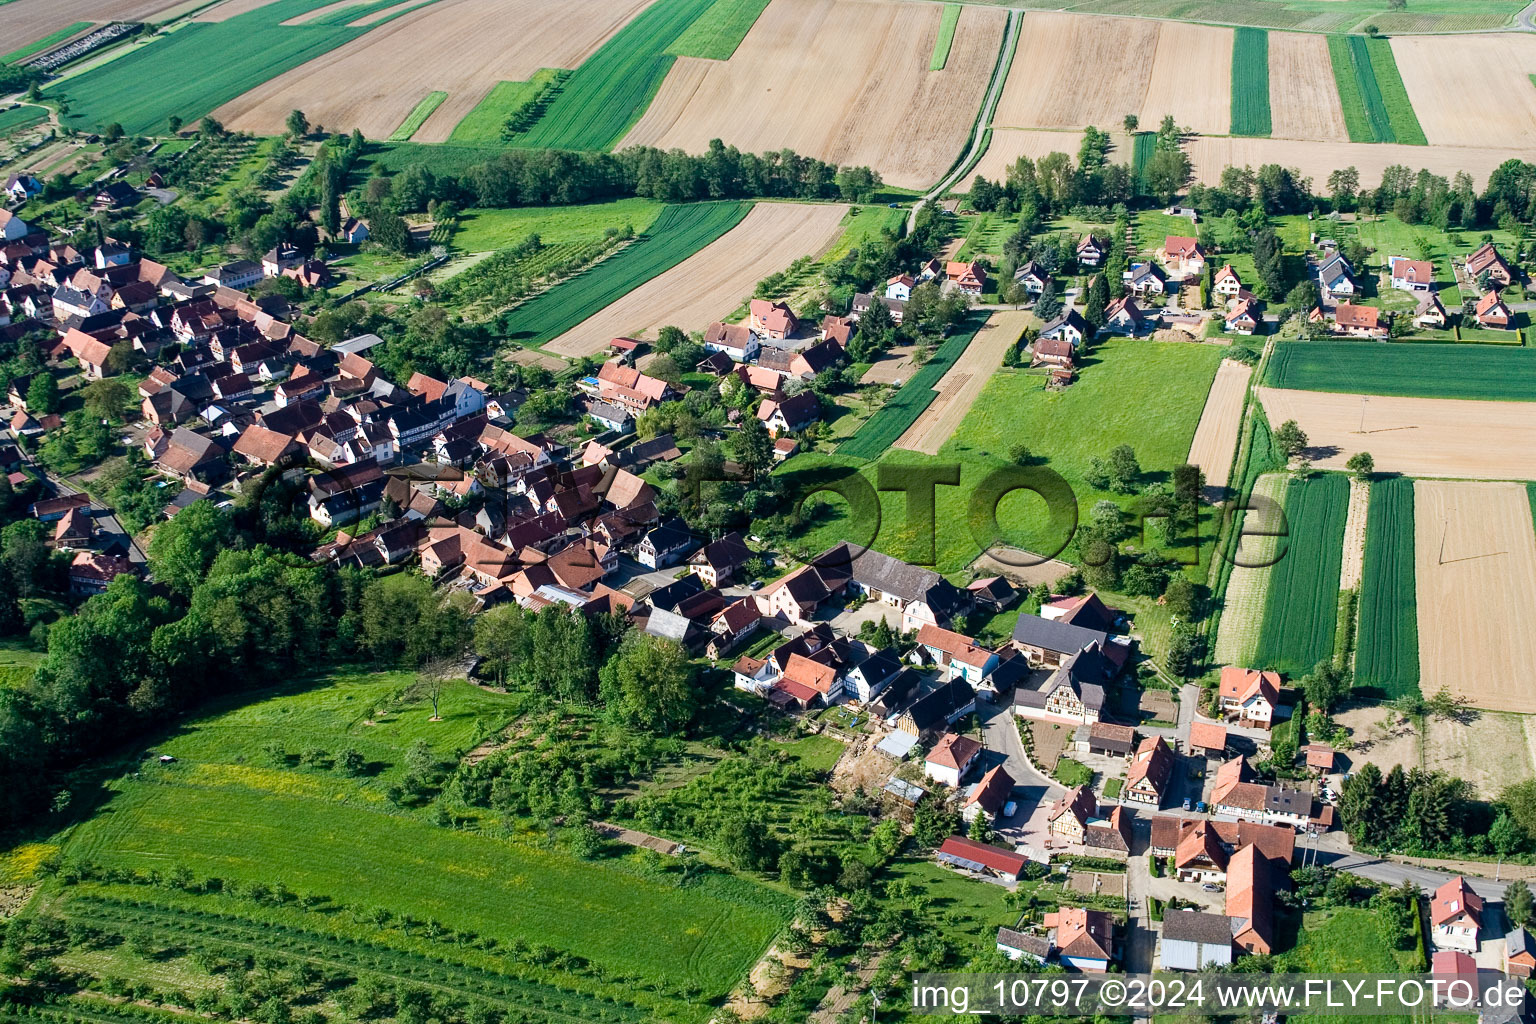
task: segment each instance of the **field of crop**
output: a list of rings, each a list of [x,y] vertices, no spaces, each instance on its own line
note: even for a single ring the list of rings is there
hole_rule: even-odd
[[[395,142],[409,141],[431,115],[447,98],[448,93],[441,91],[434,91],[427,94],[393,133],[388,137],[388,141]]]
[[[1349,138],[1331,68],[1327,36],[1286,32],[1277,32],[1268,35],[1268,58],[1272,135],[1284,138],[1344,142]]]
[[[511,142],[522,148],[551,148],[594,151],[611,149],[643,114],[676,59],[667,52],[684,30],[708,8],[711,0],[656,0],[581,64],[562,85],[536,123]]]
[[[546,68],[540,70],[528,81],[511,82],[507,81],[498,82],[474,108],[455,125],[449,137],[449,142],[462,145],[499,145],[502,141],[502,131],[509,119],[522,114],[533,103],[553,87],[560,69]]]
[[[22,128],[37,124],[47,119],[48,111],[43,107],[27,104],[23,104],[0,113],[0,136],[8,135]]]
[[[1156,150],[1156,133],[1148,131],[1138,133],[1134,136],[1131,159],[1132,175],[1139,191],[1144,194],[1148,192],[1149,188],[1146,175],[1148,166]]]
[[[68,894],[92,903],[79,911],[90,916],[124,911],[95,905],[97,899],[147,897],[161,919],[145,924],[174,930],[178,939],[207,934],[219,943],[289,955],[317,942],[322,960],[341,956],[355,968],[375,971],[404,951],[439,960],[429,975],[457,990],[458,972],[509,971],[511,988],[520,971],[505,950],[515,943],[539,943],[590,961],[594,968],[532,971],[541,988],[557,986],[591,1003],[577,1019],[704,1018],[684,1002],[689,991],[714,1000],[733,987],[782,925],[788,899],[743,878],[711,872],[687,888],[643,870],[638,858],[626,853],[586,862],[549,847],[527,830],[497,835],[433,824],[428,810],[398,807],[387,795],[405,774],[408,748],[424,740],[436,757],[450,763],[527,710],[521,696],[493,694],[461,681],[448,686],[441,700],[441,721],[432,721],[432,704],[400,693],[413,677],[403,673],[374,673],[289,689],[187,725],[154,749],[178,761],[132,772],[108,784],[111,809],[72,831],[63,856],[105,868],[161,872],[186,868],[196,879],[222,878],[223,894],[195,895],[153,886],[85,886]],[[319,910],[303,909],[299,901],[250,899],[244,887],[255,884],[318,896]],[[355,778],[315,761],[351,748],[368,766]],[[515,1005],[536,995],[481,981],[464,988]],[[501,957],[450,936],[453,931],[502,943]],[[361,956],[349,946],[360,938],[374,955]]]
[[[933,54],[930,64],[930,70],[938,71],[944,68],[948,58],[961,11],[961,5],[957,3],[946,3],[941,23],[935,40]]]
[[[1104,458],[1120,443],[1132,445],[1147,479],[1164,479],[1186,456],[1222,353],[1222,348],[1115,339],[1099,344],[1080,366],[1080,379],[1063,391],[1046,391],[1042,376],[1004,369],[993,374],[952,437],[940,449],[937,462],[961,464],[960,486],[936,488],[937,526],[933,567],[946,574],[960,571],[977,557],[985,541],[1039,551],[1059,537],[1045,521],[1043,502],[1022,493],[1005,497],[996,514],[1004,536],[994,539],[989,521],[973,517],[969,501],[980,483],[1001,467],[1011,466],[1010,449],[1023,442],[1037,463],[1060,473],[1074,491],[1083,517],[1099,499],[1128,505],[1128,496],[1098,490],[1083,480],[1093,458]],[[895,492],[881,496],[882,518],[878,524],[850,520],[842,504],[826,509],[800,541],[813,552],[841,539],[858,538],[878,526],[874,547],[917,564],[927,558],[924,540],[906,528],[905,498]],[[834,466],[856,467],[873,484],[880,466],[934,465],[934,458],[897,449],[881,453],[877,462],[813,453],[793,458],[781,471],[793,479]],[[1194,545],[1181,545],[1175,556],[1192,560]],[[1211,545],[1206,542],[1197,553],[1207,561]],[[917,386],[914,378],[901,391]]]
[[[568,357],[594,356],[604,350],[613,337],[654,338],[659,328],[671,324],[694,330],[728,315],[752,294],[757,283],[785,270],[794,259],[813,259],[835,239],[846,208],[830,204],[772,203],[758,203],[737,226],[674,266],[633,289],[546,345],[545,352]]]
[[[1448,344],[1390,344],[1331,341],[1321,343],[1279,342],[1269,363],[1265,384],[1277,388],[1418,397],[1516,401],[1536,401],[1536,349]]]
[[[1281,472],[1260,476],[1252,491],[1249,512],[1244,513],[1243,531],[1234,554],[1222,605],[1214,655],[1222,664],[1253,665],[1263,626],[1266,602],[1274,560],[1281,550],[1284,521],[1281,514],[1288,477]]]
[[[752,153],[786,148],[839,165],[870,166],[898,188],[926,189],[949,169],[964,148],[997,58],[1006,18],[1003,11],[965,3],[943,71],[928,70],[944,10],[940,4],[897,3],[886,0],[772,0],[728,62],[679,57],[653,101],[619,146],[645,145],[703,153],[714,138]],[[903,97],[897,104],[883,102],[889,96]]]
[[[27,45],[0,56],[0,63],[7,64],[15,63],[58,44],[92,27],[94,23],[89,21],[76,22],[49,34]]]
[[[729,60],[770,0],[715,0],[712,6],[694,21],[666,51],[672,55],[725,61]]]
[[[645,235],[614,256],[522,304],[502,317],[500,326],[505,337],[528,347],[537,347],[557,337],[646,282],[672,268],[737,225],[750,211],[752,204],[729,202],[668,206]]]
[[[1389,40],[1352,36],[1329,36],[1328,45],[1335,79],[1350,140],[1356,142],[1398,143],[1426,146],[1426,139],[1398,70]]]
[[[520,243],[530,234],[537,234],[545,244],[561,244],[599,237],[609,228],[619,229],[628,224],[637,234],[644,234],[666,207],[659,201],[641,198],[630,198],[616,201],[555,207],[473,208],[465,211],[453,239],[456,248],[468,252],[490,252]]]
[[[645,0],[576,0],[552,6],[539,0],[439,0],[431,6],[416,8],[393,21],[265,83],[216,110],[216,116],[232,127],[261,134],[278,132],[291,108],[305,109],[312,122],[348,132],[355,128],[371,139],[386,139],[426,92],[443,91],[449,96],[413,137],[424,143],[448,142],[456,125],[472,112],[500,82],[533,82],[542,69],[573,69],[593,54],[645,5]],[[448,60],[421,60],[422,53],[452,54]],[[486,142],[502,147],[498,123]]]
[[[1364,569],[1361,588],[1355,678],[1357,687],[1373,689],[1389,699],[1417,692],[1419,674],[1415,576],[1413,480],[1399,477],[1371,483]]]
[[[1270,97],[1269,33],[1264,29],[1240,28],[1235,30],[1231,76],[1231,133],[1237,135],[1268,136],[1272,129]]]
[[[117,121],[129,135],[164,131],[169,116],[180,116],[188,124],[244,93],[387,22],[378,21],[368,28],[352,27],[334,16],[318,18],[302,26],[283,26],[283,22],[329,5],[330,0],[278,0],[221,22],[195,22],[44,91],[46,95],[66,94],[72,111],[64,120],[70,126],[86,130]],[[347,20],[393,6],[398,0],[380,0],[348,9]]]
[[[959,331],[937,348],[927,362],[851,437],[838,447],[838,454],[865,459],[877,459],[888,451],[938,396],[934,388],[966,350],[977,333],[986,322],[985,315],[973,315]]]
[[[1517,33],[1494,35],[1464,35],[1435,38],[1393,38],[1390,44],[1406,90],[1431,145],[1478,146],[1493,141],[1528,148],[1536,144],[1536,92],[1528,87],[1528,75],[1536,65],[1536,39]]]
[[[9,52],[24,48],[67,27],[83,22],[134,21],[153,21],[160,12],[177,4],[178,0],[10,0],[0,6],[0,52]]]
[[[1071,5],[1071,10],[1085,14],[1123,15],[1144,18],[1162,18],[1310,32],[1339,32],[1364,31],[1367,24],[1374,24],[1385,34],[1471,31],[1509,26],[1521,6],[1518,0],[1413,0],[1407,7],[1393,8],[1389,0],[1082,0]],[[1011,6],[1055,11],[1061,8],[1060,0],[1007,0]]]
[[[992,375],[1001,364],[1008,349],[1018,344],[1027,326],[1037,322],[1030,313],[1020,310],[994,311],[966,349],[933,386],[936,397],[897,440],[894,446],[935,456],[957,429]]]
[[[1273,668],[1291,675],[1309,672],[1316,663],[1332,655],[1337,620],[1343,535],[1348,508],[1349,478],[1339,473],[1290,480],[1284,502],[1289,531],[1288,550],[1272,569],[1255,667]]]

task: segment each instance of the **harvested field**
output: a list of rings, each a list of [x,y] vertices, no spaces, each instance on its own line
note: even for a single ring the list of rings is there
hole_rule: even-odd
[[[908,379],[918,368],[912,359],[915,345],[893,346],[869,367],[861,379],[861,383],[878,383],[891,384]]]
[[[1024,18],[1019,46],[994,117],[995,125],[1022,128],[1061,128],[1094,125],[1103,129],[1120,125],[1126,113],[1137,113],[1144,125],[1153,125],[1171,113],[1179,125],[1199,132],[1226,133],[1230,127],[1233,30],[1175,22],[1162,23],[1128,18],[1108,18],[1051,12],[1032,12]]]
[[[1243,402],[1252,373],[1252,368],[1232,360],[1223,360],[1218,369],[1191,446],[1188,462],[1201,468],[1205,475],[1207,487],[1219,491],[1226,487],[1241,425]]]
[[[1469,35],[1391,39],[1391,47],[1408,94],[1428,141],[1433,144],[1479,147],[1491,140],[1528,148],[1536,143],[1536,89],[1531,88],[1528,76],[1536,67],[1536,37],[1514,33],[1497,35]]]
[[[527,81],[542,67],[574,68],[643,7],[649,0],[578,0],[552,7],[537,0],[443,0],[401,17],[265,83],[214,111],[228,127],[263,134],[281,133],[289,110],[302,108],[311,121],[342,132],[357,128],[370,138],[386,139],[410,114],[424,95],[438,90],[449,95],[412,137],[417,142],[445,142],[459,121],[500,81]],[[452,61],[420,61],[422,52],[452,53]]]
[[[82,21],[103,23],[120,20],[133,21],[143,20],[176,4],[180,0],[13,0],[0,6],[0,54],[19,49],[62,29]]]
[[[511,362],[527,366],[538,366],[557,372],[565,368],[567,364],[566,360],[537,349],[524,349],[511,350],[506,356]]]
[[[1377,472],[1416,476],[1492,479],[1536,479],[1536,417],[1526,403],[1390,397],[1261,388],[1259,394],[1271,422],[1278,424],[1294,418],[1307,433],[1311,446],[1308,455],[1319,468],[1343,470],[1349,457],[1366,450],[1373,456]]]
[[[1262,625],[1272,563],[1280,549],[1282,523],[1281,504],[1288,477],[1281,472],[1262,476],[1254,486],[1252,510],[1245,514],[1244,526],[1226,590],[1216,647],[1216,659],[1222,663],[1250,665],[1256,653]]]
[[[255,10],[277,0],[222,0],[194,16],[193,21],[218,23]]]
[[[1298,170],[1302,176],[1324,183],[1332,170],[1352,166],[1359,170],[1361,187],[1377,188],[1386,166],[1403,165],[1449,178],[1462,169],[1471,175],[1479,190],[1486,184],[1489,173],[1508,159],[1527,159],[1531,151],[1512,147],[1456,147],[1437,145],[1423,146],[1387,143],[1311,142],[1303,144],[1278,138],[1220,137],[1202,136],[1187,140],[1185,149],[1191,159],[1196,181],[1217,185],[1224,167],[1275,163]],[[1502,138],[1497,132],[1487,138]],[[1277,118],[1282,107],[1276,106]]]
[[[1348,507],[1345,525],[1340,581],[1340,590],[1352,590],[1360,586],[1363,568],[1370,486],[1366,481],[1350,478]]]
[[[1338,93],[1333,80],[1326,36],[1274,31],[1269,36],[1269,78],[1272,136],[1280,138],[1348,142],[1348,135]]]
[[[1536,689],[1529,684],[1529,668],[1536,663],[1536,631],[1531,620],[1536,604],[1536,539],[1527,492],[1521,484],[1418,481],[1415,485],[1416,588],[1419,632],[1420,690],[1430,695],[1445,687],[1481,709],[1536,713]]]
[[[1006,18],[1004,10],[965,5],[943,71],[928,70],[943,13],[943,6],[856,0],[773,0],[727,62],[679,58],[646,112],[618,146],[648,145],[702,152],[715,137],[755,153],[785,147],[838,164],[870,165],[892,185],[924,187],[941,176],[964,146],[997,57]]]
[[[755,283],[802,255],[819,253],[837,238],[846,206],[825,204],[758,203],[735,228],[664,273],[643,284],[545,346],[552,354],[575,357],[599,353],[613,337],[651,337],[659,327],[675,323],[691,331],[730,312],[752,293]]]
[[[1533,760],[1533,749],[1536,745],[1536,722],[1530,716],[1489,712],[1479,715],[1469,722],[1431,716],[1427,721],[1423,747],[1424,769],[1441,771],[1471,783],[1480,799],[1495,800],[1504,787],[1536,777],[1536,764]]]
[[[939,395],[897,440],[893,446],[936,456],[941,446],[952,435],[993,372],[1000,366],[1006,349],[1016,343],[1033,318],[1032,314],[1022,311],[1001,311],[993,313],[961,356],[932,388]]]

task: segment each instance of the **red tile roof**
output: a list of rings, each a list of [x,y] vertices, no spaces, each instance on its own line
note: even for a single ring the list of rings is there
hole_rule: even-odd
[[[980,843],[958,836],[952,836],[944,841],[937,852],[978,863],[998,872],[1013,875],[1021,874],[1027,862],[1027,858],[998,847]]]
[[[926,758],[927,762],[943,767],[960,769],[971,761],[982,749],[981,744],[971,738],[953,733],[946,733],[938,742]],[[791,655],[791,664],[797,658],[807,660],[798,655]]]
[[[1190,735],[1190,743],[1191,747],[1208,750],[1221,751],[1225,749],[1227,737],[1227,730],[1225,726],[1214,723],[1194,721],[1191,726]]]

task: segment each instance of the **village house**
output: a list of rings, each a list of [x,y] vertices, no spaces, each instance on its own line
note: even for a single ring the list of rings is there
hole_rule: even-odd
[[[1388,328],[1381,323],[1380,310],[1374,307],[1357,305],[1341,301],[1336,307],[1334,315],[1335,333],[1350,336],[1382,339],[1388,337]]]
[[[1223,667],[1220,675],[1219,694],[1220,705],[1224,713],[1237,719],[1239,725],[1269,729],[1273,727],[1279,703],[1280,678],[1277,672],[1246,669],[1230,665]]]
[[[108,376],[107,363],[112,351],[112,346],[93,336],[72,328],[64,337],[63,344],[77,360],[86,378],[93,380]]]
[[[817,704],[828,706],[835,704],[841,696],[843,691],[841,678],[835,666],[818,662],[797,653],[789,656],[780,677],[774,684],[774,689],[788,695],[801,709],[808,709]]]
[[[1042,339],[1056,339],[1069,341],[1075,347],[1079,346],[1084,338],[1090,331],[1089,326],[1075,308],[1067,308],[1059,316],[1043,326],[1038,337]]]
[[[1463,877],[1457,876],[1436,889],[1430,900],[1431,940],[1436,950],[1458,950],[1468,953],[1477,953],[1479,949],[1483,899],[1472,890]]]
[[[891,277],[887,280],[884,294],[884,298],[905,302],[910,300],[912,290],[917,284],[916,280],[910,274],[902,273]]]
[[[1212,288],[1213,293],[1224,301],[1235,300],[1244,289],[1240,277],[1231,264],[1225,264],[1214,274]]]
[[[1414,260],[1401,256],[1388,257],[1390,284],[1393,289],[1411,292],[1427,292],[1432,290],[1434,285],[1434,271],[1432,262],[1420,260]]]
[[[1075,372],[1075,351],[1077,346],[1070,337],[1057,337],[1055,338],[1037,338],[1031,345],[1030,367],[1044,366],[1049,368],[1053,374],[1058,374],[1069,381]]]
[[[747,363],[755,359],[760,348],[760,343],[750,327],[743,325],[728,325],[718,321],[709,324],[705,331],[703,345],[706,352],[723,354],[738,363]]]
[[[281,242],[263,256],[262,263],[263,277],[274,278],[281,276],[287,271],[301,267],[305,260],[305,256],[298,248],[287,242]]]
[[[706,545],[692,555],[689,561],[689,567],[703,582],[707,587],[721,587],[730,582],[741,568],[754,557],[739,533],[731,532]]]
[[[1122,297],[1109,303],[1105,311],[1106,320],[1104,330],[1110,333],[1122,335],[1133,335],[1139,332],[1143,325],[1143,315],[1131,297]]]
[[[71,508],[56,523],[52,541],[55,548],[61,550],[78,549],[90,547],[94,532],[94,522],[86,507]]]
[[[247,260],[238,260],[217,267],[204,273],[202,280],[209,284],[238,291],[247,290],[263,278],[262,264]]]
[[[946,733],[926,756],[924,771],[926,776],[934,781],[957,788],[983,750],[980,743],[966,736],[954,733]]]
[[[1036,964],[1044,964],[1050,955],[1052,948],[1050,936],[1024,930],[1022,918],[1017,928],[999,927],[996,939],[996,949],[1013,960]]]
[[[1163,273],[1154,263],[1141,263],[1133,265],[1121,275],[1124,287],[1135,296],[1142,297],[1163,295],[1166,290],[1166,279]]]
[[[1320,291],[1325,300],[1340,301],[1349,301],[1356,293],[1356,287],[1353,268],[1342,255],[1334,254],[1320,261],[1317,270],[1317,278]]]
[[[1218,767],[1208,801],[1215,812],[1246,820],[1269,824],[1284,824],[1293,827],[1305,826],[1312,821],[1312,795],[1310,791],[1279,784],[1265,784],[1257,782],[1243,755]]]
[[[782,400],[766,399],[760,404],[756,416],[764,424],[772,436],[777,437],[787,434],[802,432],[820,419],[820,401],[814,392],[808,390]]]
[[[1250,298],[1238,301],[1225,318],[1224,327],[1226,332],[1248,336],[1253,335],[1258,329],[1260,322],[1260,315],[1257,311],[1257,303]]]
[[[1052,940],[1059,962],[1064,966],[1091,973],[1105,972],[1116,958],[1113,919],[1106,911],[1062,906],[1056,912],[1043,914],[1042,922],[1047,929],[1054,928],[1055,934]]]
[[[79,550],[73,557],[68,571],[69,589],[72,594],[85,596],[103,593],[118,575],[134,575],[135,571],[130,560],[126,557],[87,550]]]
[[[863,315],[869,312],[873,305],[878,302],[885,307],[890,314],[892,322],[897,325],[901,324],[903,320],[906,301],[888,298],[882,299],[867,293],[856,293],[851,303],[849,317],[852,322],[858,323]]]
[[[1016,270],[1014,274],[1014,281],[1024,289],[1027,294],[1034,296],[1039,296],[1051,278],[1034,260],[1027,262]]]
[[[902,670],[901,660],[893,649],[871,651],[844,674],[844,689],[854,699],[866,704],[877,698]]]
[[[920,740],[945,730],[948,726],[976,709],[975,690],[962,678],[955,678],[914,700],[896,715],[896,729]],[[915,673],[904,672],[888,688],[887,696],[893,691],[897,691],[902,679],[916,679]]]
[[[1446,309],[1437,294],[1433,292],[1421,294],[1413,322],[1416,327],[1432,329],[1443,329],[1448,325],[1449,319]]]
[[[1500,254],[1494,244],[1490,242],[1484,244],[1466,258],[1465,264],[1467,273],[1475,282],[1479,282],[1485,272],[1491,285],[1499,287],[1507,287],[1515,283],[1517,276],[1515,272]]]
[[[1165,798],[1175,765],[1176,758],[1162,737],[1156,736],[1142,741],[1129,764],[1123,798],[1133,802],[1159,807]]]
[[[846,566],[851,574],[850,585],[855,591],[900,613],[899,630],[906,632],[929,625],[947,628],[955,617],[971,610],[973,602],[969,594],[957,587],[933,570],[915,566],[872,549],[844,542],[834,546],[816,557],[817,564]]]
[[[1080,266],[1095,268],[1099,267],[1108,252],[1108,245],[1096,236],[1090,233],[1081,237],[1076,246],[1076,259]]]
[[[1233,959],[1233,947],[1230,919],[1225,915],[1182,909],[1165,913],[1161,931],[1161,967],[1166,970],[1181,970],[1194,971],[1212,965],[1225,966],[1231,964]]]
[[[828,573],[814,565],[806,565],[781,578],[757,593],[756,597],[760,610],[767,616],[780,615],[792,624],[802,625],[810,623],[818,613],[824,603],[843,591],[847,581],[846,573]]]
[[[1476,304],[1474,317],[1478,325],[1482,327],[1498,329],[1508,329],[1512,327],[1514,315],[1497,290],[1490,290],[1482,295]]]
[[[45,187],[43,182],[34,175],[29,173],[11,174],[7,181],[5,187],[6,192],[14,202],[24,202],[28,199],[43,192]]]
[[[977,262],[949,261],[945,267],[945,280],[943,286],[943,290],[958,290],[966,294],[978,297],[986,290],[987,276],[985,269]]]
[[[1091,787],[1086,785],[1074,788],[1053,803],[1048,812],[1048,830],[1052,835],[1072,844],[1081,843],[1090,823],[1100,818],[1099,809]]]
[[[763,299],[751,299],[749,305],[749,324],[752,331],[761,336],[774,340],[785,340],[795,335],[799,329],[799,320],[787,304]]]
[[[935,665],[942,670],[942,679],[962,678],[974,688],[997,667],[999,660],[997,653],[978,646],[973,638],[929,624],[924,624],[918,631],[916,641],[918,646]]]
[[[1196,239],[1184,236],[1169,235],[1155,255],[1165,268],[1172,279],[1184,281],[1198,278],[1203,274],[1205,267],[1205,256],[1202,248]]]
[[[1504,972],[1514,977],[1529,979],[1536,973],[1536,947],[1533,943],[1530,934],[1522,927],[1516,927],[1505,935],[1505,953]]]
[[[9,210],[0,210],[0,240],[7,242],[16,242],[26,238],[32,232],[32,228],[21,218]]]

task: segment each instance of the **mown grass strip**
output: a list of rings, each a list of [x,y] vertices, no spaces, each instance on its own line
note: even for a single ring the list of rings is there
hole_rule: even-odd
[[[450,135],[449,143],[461,145],[500,145],[504,139],[503,131],[509,122],[521,115],[559,81],[564,72],[560,69],[545,68],[538,71],[527,81],[498,82],[455,127]]]
[[[508,339],[531,347],[545,344],[634,289],[683,261],[736,226],[753,206],[745,201],[671,206],[664,210],[644,236],[630,246],[582,273],[534,297],[501,317],[501,330]]]
[[[1385,38],[1369,38],[1364,40],[1377,89],[1390,123],[1394,139],[1400,143],[1414,145],[1428,145],[1427,139],[1418,120],[1395,60],[1390,41]]]
[[[511,145],[524,148],[605,151],[616,145],[647,108],[676,58],[667,52],[684,31],[707,9],[712,0],[656,0],[581,64],[561,86],[536,123],[513,139]]]
[[[717,0],[665,50],[669,54],[719,60],[729,60],[739,45],[767,5],[770,0]]]
[[[1341,107],[1350,141],[1368,143],[1380,141],[1370,119],[1355,65],[1349,37],[1338,35],[1329,35],[1327,40],[1334,79],[1341,103]]]
[[[1231,75],[1231,133],[1235,135],[1268,136],[1272,129],[1269,82],[1268,45],[1268,31],[1261,29],[1243,27],[1235,29]]]
[[[1288,529],[1286,551],[1272,569],[1255,667],[1272,668],[1293,676],[1309,672],[1318,662],[1332,657],[1337,617],[1343,538],[1349,495],[1348,477],[1341,474],[1324,474],[1305,479],[1292,479],[1287,488],[1284,503]]]
[[[1379,691],[1383,697],[1394,698],[1418,692],[1419,671],[1416,594],[1414,510],[1414,484],[1410,478],[1393,478],[1371,484],[1359,612],[1358,644],[1355,674],[1356,686]]]
[[[1392,125],[1390,116],[1383,99],[1366,39],[1360,36],[1348,36],[1347,40],[1350,64],[1374,141],[1388,143],[1397,141]]]
[[[836,449],[838,454],[874,460],[883,455],[937,397],[933,387],[964,352],[987,319],[987,313],[976,313],[968,317],[961,331],[944,342],[904,385],[851,436]]]
[[[1278,342],[1267,370],[1265,383],[1276,388],[1431,398],[1452,398],[1511,401],[1536,401],[1536,348],[1524,348],[1443,344],[1390,344],[1330,341],[1322,343]]]
[[[94,23],[89,21],[79,21],[46,36],[27,45],[0,56],[0,64],[12,64],[50,48],[92,27]]]
[[[395,142],[409,141],[431,115],[447,98],[448,94],[443,91],[432,91],[423,98],[394,132],[388,137],[388,141]]]
[[[944,7],[941,21],[930,63],[930,71],[943,70],[947,62],[961,10],[961,5],[957,3],[947,3]]]

